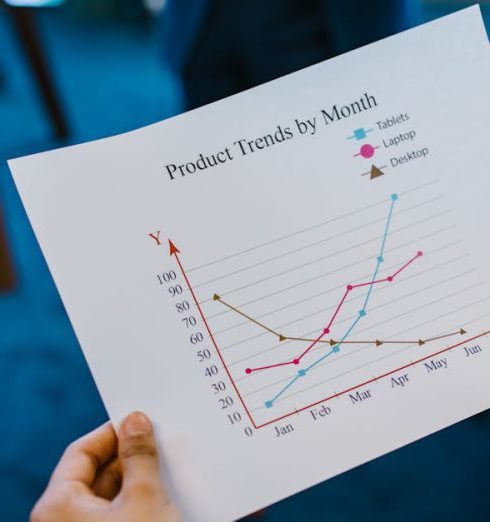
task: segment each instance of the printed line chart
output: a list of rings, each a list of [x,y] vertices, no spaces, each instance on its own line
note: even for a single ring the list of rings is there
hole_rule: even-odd
[[[425,362],[472,343],[488,334],[490,296],[482,295],[478,268],[459,233],[458,224],[441,191],[438,180],[401,192],[393,193],[380,200],[341,216],[333,216],[321,223],[311,223],[267,241],[194,268],[171,241],[171,250],[187,283],[213,345],[244,408],[255,428],[264,427],[319,404],[340,397]]]

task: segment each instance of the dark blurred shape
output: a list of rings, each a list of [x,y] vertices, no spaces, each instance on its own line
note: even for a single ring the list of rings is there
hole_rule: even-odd
[[[9,250],[7,246],[7,240],[4,226],[2,213],[0,208],[0,293],[13,290],[15,281],[13,267],[9,253]]]
[[[13,7],[11,5],[8,9],[10,15],[21,45],[36,81],[42,100],[53,127],[54,135],[59,139],[65,140],[69,134],[67,122],[61,104],[48,64],[43,48],[41,39],[36,22],[35,8],[25,7]]]
[[[70,9],[79,17],[93,20],[96,19],[100,21],[112,21],[117,20],[125,22],[129,22],[144,23],[147,14],[143,0],[70,0]]]
[[[163,33],[165,53],[169,64],[182,77],[188,108],[193,108],[233,94],[398,32],[413,25],[414,0],[310,0],[306,2],[299,0],[246,0],[169,0],[163,19],[164,29]]]
[[[1,62],[0,65],[0,92],[4,86],[5,82],[5,72],[3,68]]]

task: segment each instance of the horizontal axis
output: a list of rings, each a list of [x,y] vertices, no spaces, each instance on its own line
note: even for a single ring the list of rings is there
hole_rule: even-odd
[[[435,352],[427,355],[409,363],[360,383],[342,391],[331,395],[321,400],[312,403],[300,408],[297,408],[293,411],[275,418],[262,424],[256,425],[256,429],[260,429],[276,423],[293,415],[296,415],[308,409],[319,405],[340,397],[355,390],[388,377],[398,372],[409,368],[442,354],[453,350],[468,343],[489,335],[490,333],[490,329],[480,334]]]

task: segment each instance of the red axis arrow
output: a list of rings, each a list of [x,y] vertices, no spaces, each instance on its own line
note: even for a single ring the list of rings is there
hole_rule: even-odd
[[[197,308],[208,333],[224,369],[252,425],[256,429],[258,428],[242,396],[237,387],[213,335],[200,305],[180,259],[179,255],[181,252],[169,238],[169,255],[174,256],[181,272],[184,278],[190,293]]]
[[[169,244],[169,248],[170,256],[181,253],[180,251],[170,239],[168,240]]]

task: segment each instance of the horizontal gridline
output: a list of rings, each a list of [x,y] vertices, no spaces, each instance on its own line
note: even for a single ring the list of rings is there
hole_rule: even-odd
[[[191,268],[186,271],[189,274],[210,266],[214,265],[249,252],[259,249],[274,243],[288,239],[303,233],[335,222],[371,209],[381,205],[385,204],[386,200],[384,199],[362,208],[330,219],[325,221],[299,230],[272,240],[248,248],[211,261]],[[441,182],[441,179],[436,179],[423,184],[418,185],[411,189],[399,193],[403,196],[429,187],[437,184]]]
[[[324,295],[345,288],[345,284],[339,284],[316,294],[312,294],[307,297],[272,310],[262,314],[256,315],[254,319],[262,319],[279,312],[300,304],[307,302]],[[221,330],[215,330],[214,335],[216,336],[234,329],[249,323],[248,319],[247,321],[243,321],[227,327]],[[439,268],[447,264],[469,256],[469,254],[464,254],[461,256],[448,260],[444,263],[439,264],[424,271],[423,274],[436,268]],[[461,243],[462,242],[452,242],[440,248],[427,252],[427,255],[435,254]],[[366,274],[350,281],[353,283],[358,282],[367,278],[370,274]],[[391,265],[385,269],[388,271],[395,269],[399,265]],[[415,276],[405,276],[404,280],[410,279]],[[333,307],[333,305],[325,309],[326,312]]]
[[[449,264],[459,261],[470,256],[468,254],[464,254],[449,260],[425,270],[412,275],[407,276],[401,281],[408,281],[420,277]],[[297,323],[306,318],[309,318],[323,313],[333,309],[336,305],[330,305],[332,306],[322,308],[314,312],[279,325],[275,329],[279,330]],[[263,336],[267,335],[267,332],[261,332],[254,335],[231,344],[222,346],[222,351],[226,351],[241,344],[251,341]],[[400,297],[391,302],[395,302],[409,296],[415,295],[419,291]],[[314,330],[300,336],[311,335],[317,330]],[[352,300],[361,300],[363,296],[352,298]],[[377,289],[378,293],[383,291],[388,287]],[[338,321],[339,325],[346,320]],[[378,306],[371,309],[374,310],[378,310]],[[393,288],[393,284],[388,288]],[[424,290],[428,288],[427,286]]]
[[[340,267],[321,274],[312,278],[307,279],[291,285],[249,301],[242,302],[236,306],[240,307],[244,307],[270,297],[273,297],[289,290],[300,287],[307,283],[344,271],[346,268],[350,268],[369,261],[373,259],[372,255],[364,258],[351,264]],[[428,234],[402,244],[394,248],[387,248],[387,254],[395,252],[404,249],[405,247],[413,245],[425,240],[434,238],[443,233],[448,232],[457,228],[457,224],[451,224]],[[223,311],[207,315],[208,320],[212,320],[230,312],[229,310],[223,310]],[[213,298],[205,301],[200,301],[201,305],[213,302]],[[451,246],[462,242],[461,241],[455,241],[450,243]]]
[[[227,296],[245,289],[258,285],[300,269],[304,268],[333,257],[379,241],[380,237],[379,235],[369,239],[356,244],[356,245],[334,252],[332,252],[327,255],[319,257],[281,272],[275,273],[269,276],[226,291],[219,291],[220,295]],[[405,231],[411,228],[427,223],[427,221],[443,217],[450,213],[450,210],[445,210],[429,217],[395,229],[390,233],[390,237]],[[206,304],[213,301],[212,297],[207,299],[201,300],[201,304]],[[423,240],[419,237],[418,241]]]
[[[214,278],[195,284],[194,287],[196,289],[215,282],[220,281],[231,276],[239,274],[251,269],[259,267],[271,262],[283,259],[288,256],[299,252],[303,252],[308,249],[339,238],[353,232],[358,231],[373,225],[385,222],[385,217],[381,217],[369,222],[365,222],[361,225],[331,236],[327,238],[323,238],[317,241],[262,260],[251,265],[246,266],[231,272],[226,273]],[[397,212],[397,216],[414,210],[417,210],[424,206],[435,202],[443,198],[442,194]],[[332,256],[336,255],[336,252],[332,252]],[[430,219],[433,217],[431,216],[425,219]],[[439,217],[440,213],[436,216]]]
[[[280,348],[279,344],[275,345],[275,346],[236,361],[229,362],[230,367],[237,365]],[[422,308],[426,308],[443,302],[457,294],[459,295],[461,291],[454,293],[448,294],[441,298],[412,309],[406,312],[407,315]],[[357,334],[361,334],[370,330],[386,324],[406,314],[394,315],[382,321],[364,328],[357,330]],[[394,300],[388,303],[371,309],[374,310],[378,310],[386,308],[393,304]],[[472,286],[464,289],[464,291],[472,290],[478,287],[482,283],[477,283]],[[319,332],[316,329],[315,331],[301,335],[300,337],[306,337]],[[340,322],[345,323],[351,322],[355,316],[351,316]],[[382,337],[387,340],[388,340],[394,336],[379,336],[378,334],[377,338]],[[310,353],[312,353],[320,350],[323,348],[319,347]],[[405,297],[411,297],[411,295],[406,295]],[[238,381],[243,380],[240,377]],[[468,275],[466,273],[462,275]]]

